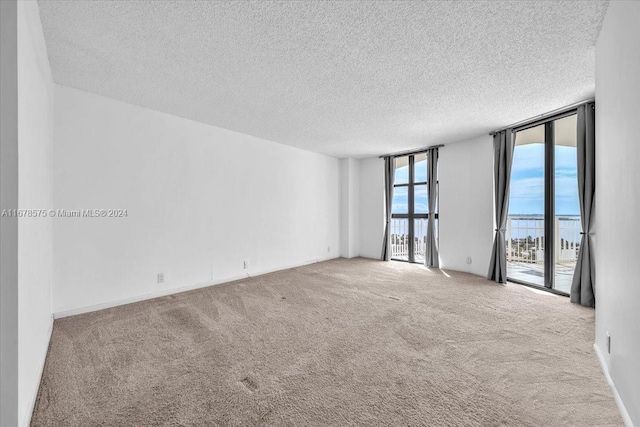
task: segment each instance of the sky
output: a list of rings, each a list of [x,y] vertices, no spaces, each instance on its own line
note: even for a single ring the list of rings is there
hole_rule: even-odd
[[[544,145],[540,143],[515,146],[510,187],[510,202],[509,215],[528,214],[544,215]],[[556,215],[579,215],[577,176],[577,155],[575,147],[555,146],[555,197]],[[393,213],[408,213],[408,199],[407,188],[394,188],[393,203]],[[422,212],[427,213],[428,208],[426,186],[417,186],[416,191],[416,212]],[[415,181],[426,181],[426,160],[415,164],[416,174]],[[408,166],[396,169],[395,183],[406,183],[408,179]]]
[[[509,215],[528,214],[544,215],[544,145],[540,143],[515,146],[513,161],[510,187],[509,210]],[[555,207],[556,215],[579,215],[578,189],[577,182],[577,155],[575,147],[555,146]]]
[[[393,200],[393,213],[408,213],[408,198],[407,187],[398,187],[394,189]],[[426,185],[420,185],[415,187],[415,206],[414,208],[416,213],[428,213],[428,199]],[[414,182],[426,182],[427,178],[427,169],[426,160],[414,163],[415,173]],[[394,184],[404,183],[408,183],[409,175],[409,165],[396,169]]]

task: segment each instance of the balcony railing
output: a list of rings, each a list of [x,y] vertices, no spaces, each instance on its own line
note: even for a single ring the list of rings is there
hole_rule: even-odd
[[[391,258],[398,259],[409,260],[410,239],[409,234],[409,220],[394,218],[391,222]],[[423,260],[426,252],[426,243],[427,219],[414,219],[414,256],[415,260]]]
[[[529,216],[515,215],[508,217],[506,233],[507,261],[526,263],[544,264],[544,216]],[[554,259],[555,263],[575,263],[579,251],[581,226],[580,216],[556,216],[554,227],[555,250]]]
[[[528,216],[514,215],[508,217],[506,233],[507,261],[534,264],[544,264],[544,217],[533,215]],[[579,216],[558,216],[554,217],[555,225],[555,254],[554,259],[556,264],[570,264],[576,262],[579,249],[581,226]],[[395,259],[403,259],[408,260],[410,243],[408,220],[394,218],[391,222],[391,257]],[[426,247],[426,239],[427,219],[416,219],[414,223],[414,252],[416,260],[424,259]]]

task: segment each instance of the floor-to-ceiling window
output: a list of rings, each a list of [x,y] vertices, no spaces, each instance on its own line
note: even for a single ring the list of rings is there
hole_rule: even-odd
[[[578,254],[581,230],[578,197],[576,140],[577,126],[575,112],[519,130],[515,134],[515,144],[512,168],[506,236],[507,256],[507,275],[510,280],[547,288],[563,293],[569,293]]]
[[[428,207],[427,174],[427,153],[419,153],[395,158],[395,169],[391,227],[391,259],[421,263],[424,262],[426,243],[427,221],[429,216]],[[436,202],[436,239],[437,237],[437,206]]]

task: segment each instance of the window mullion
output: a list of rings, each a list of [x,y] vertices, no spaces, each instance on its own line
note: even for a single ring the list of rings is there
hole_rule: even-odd
[[[415,158],[412,154],[409,158],[409,198],[408,196],[409,204],[408,208],[409,218],[408,217],[409,225],[409,261],[414,263],[415,259],[415,247],[414,243],[415,237],[414,222],[414,209],[415,187],[414,177],[415,173]]]

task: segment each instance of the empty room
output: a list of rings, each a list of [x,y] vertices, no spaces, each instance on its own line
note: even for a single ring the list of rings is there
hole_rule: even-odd
[[[531,1],[273,1],[1,0],[0,299],[0,427],[82,426],[640,426],[640,264],[637,259],[640,230],[640,2],[619,0]]]

